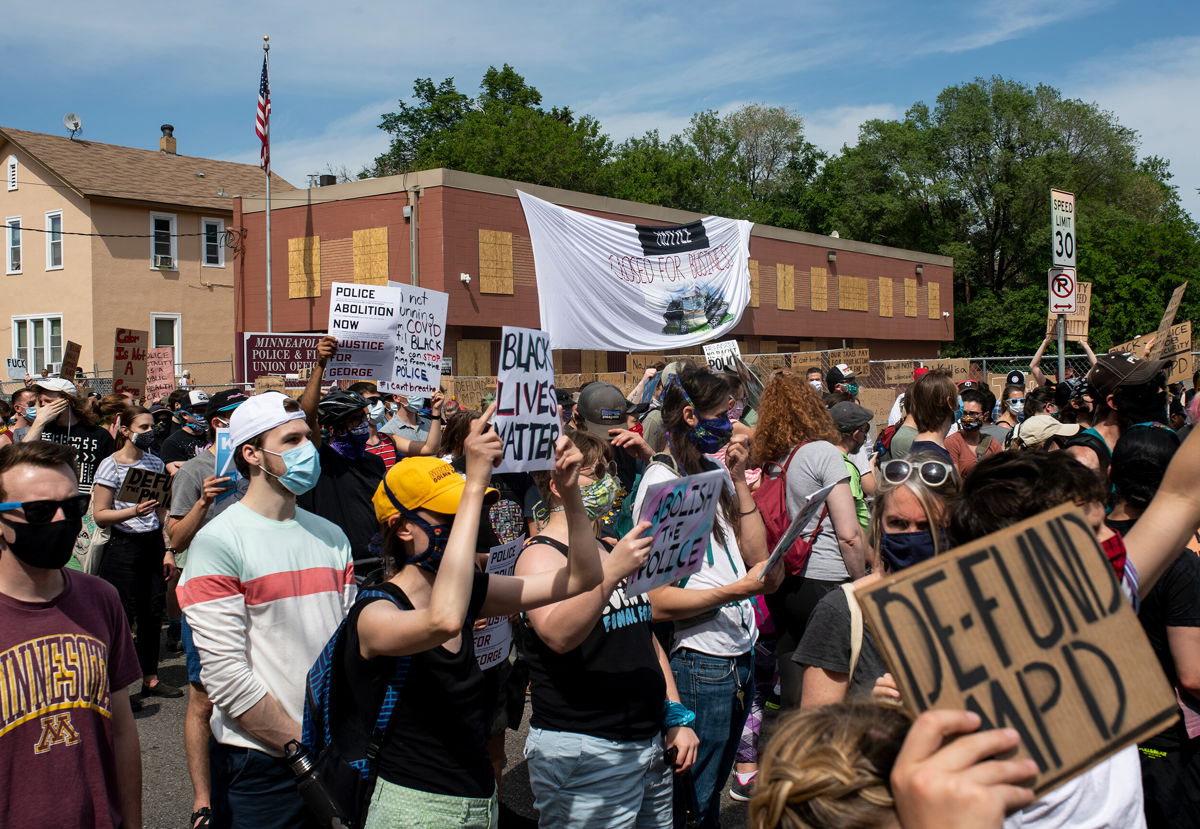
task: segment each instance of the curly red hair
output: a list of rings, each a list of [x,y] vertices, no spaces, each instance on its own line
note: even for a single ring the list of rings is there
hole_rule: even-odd
[[[794,447],[805,442],[824,440],[835,444],[839,439],[839,434],[821,397],[808,383],[796,375],[788,373],[775,376],[767,384],[760,399],[759,414],[751,447],[752,456],[757,464],[780,460]]]

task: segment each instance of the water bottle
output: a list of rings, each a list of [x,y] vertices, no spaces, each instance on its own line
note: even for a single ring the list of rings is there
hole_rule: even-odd
[[[307,747],[295,740],[286,743],[284,758],[296,779],[298,791],[322,829],[350,829],[350,825],[316,773],[315,765]]]

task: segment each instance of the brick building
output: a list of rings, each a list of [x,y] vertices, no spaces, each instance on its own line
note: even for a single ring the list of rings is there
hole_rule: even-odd
[[[275,332],[324,332],[331,282],[408,281],[450,294],[446,351],[458,376],[494,375],[501,324],[540,327],[532,247],[516,188],[548,201],[606,218],[646,224],[682,224],[699,218],[693,213],[442,169],[289,192],[272,202],[273,328]],[[954,339],[953,260],[945,257],[756,224],[750,242],[752,299],[734,334],[746,354],[809,351],[836,348],[869,348],[873,359],[936,357],[941,342]],[[239,332],[266,331],[264,201],[253,197],[235,200],[233,226],[245,228],[244,244],[235,259],[236,328]],[[556,357],[561,372],[625,371],[625,353],[564,351]]]

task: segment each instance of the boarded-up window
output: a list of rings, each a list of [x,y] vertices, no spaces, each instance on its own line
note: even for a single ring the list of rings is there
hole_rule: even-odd
[[[918,317],[917,289],[917,280],[912,278],[906,278],[904,281],[904,313],[906,317]]]
[[[794,266],[790,264],[777,264],[777,308],[781,310],[795,310],[794,270]]]
[[[749,303],[750,307],[756,308],[760,306],[760,288],[759,265],[757,260],[749,259],[748,264],[750,279],[750,298]]]
[[[508,232],[479,229],[479,269],[480,293],[513,295],[513,234]]]
[[[929,319],[938,319],[941,317],[940,294],[940,284],[935,282],[928,283],[928,315]]]
[[[353,231],[353,266],[354,282],[359,284],[386,285],[388,278],[388,249],[387,228],[381,227]]]
[[[868,311],[868,285],[866,277],[839,276],[838,280],[839,298],[839,309],[843,310]]]
[[[602,373],[608,371],[607,351],[586,350],[581,351],[580,368],[581,373]]]
[[[810,303],[813,311],[828,311],[828,275],[826,268],[815,267],[810,270],[811,285],[810,294]]]
[[[289,298],[302,298],[319,296],[321,292],[321,269],[320,236],[289,238],[288,249]]]
[[[879,315],[882,317],[893,317],[894,312],[893,309],[894,295],[893,280],[889,278],[880,277],[878,281],[879,301]]]
[[[467,377],[478,377],[492,375],[492,342],[488,340],[475,340],[465,339],[459,341],[457,347],[457,375]]]

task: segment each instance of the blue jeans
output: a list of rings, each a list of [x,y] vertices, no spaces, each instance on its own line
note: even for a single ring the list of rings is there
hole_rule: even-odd
[[[720,805],[722,790],[731,770],[742,730],[753,700],[752,676],[753,670],[753,654],[749,653],[733,658],[711,656],[681,647],[671,657],[670,662],[682,703],[697,714],[693,727],[700,741],[697,760],[691,772],[702,829],[713,829],[720,826]]]
[[[212,776],[212,827],[219,829],[316,829],[315,821],[298,791],[293,774],[283,760],[257,750],[223,745],[210,738],[210,765]]]

